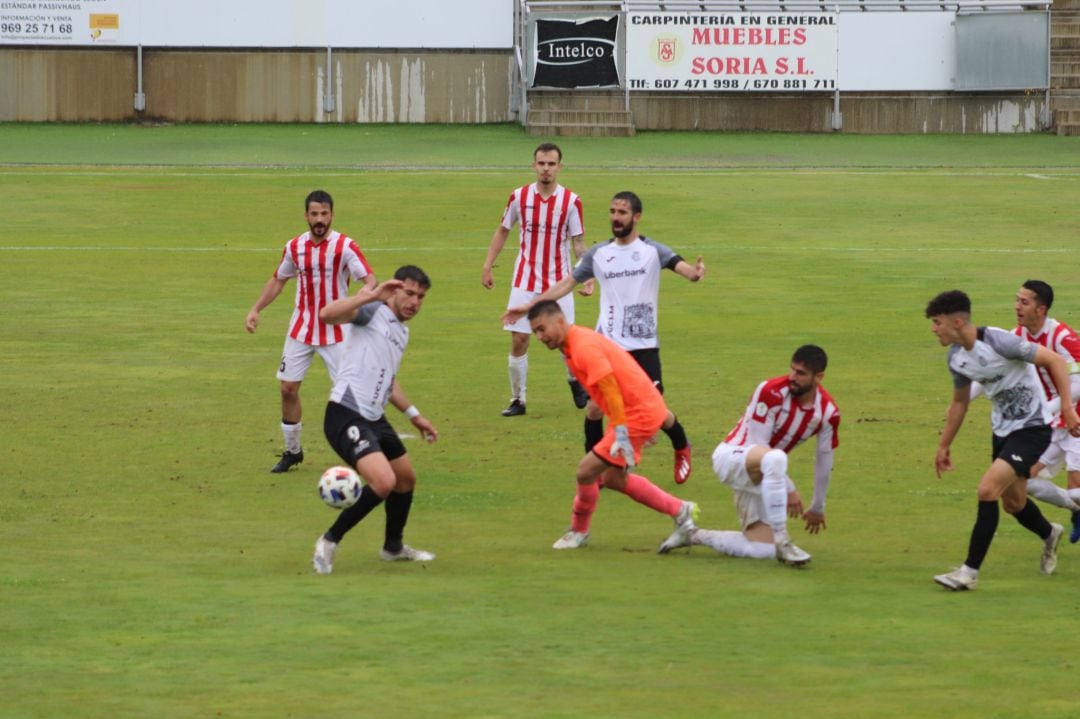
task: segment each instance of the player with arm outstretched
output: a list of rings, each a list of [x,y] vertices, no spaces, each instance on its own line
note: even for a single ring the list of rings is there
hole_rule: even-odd
[[[581,258],[570,274],[528,303],[509,308],[503,317],[504,323],[519,321],[537,301],[558,300],[570,294],[576,285],[597,280],[600,286],[599,315],[595,330],[629,352],[650,377],[661,393],[664,391],[658,341],[659,287],[662,270],[668,269],[692,282],[699,282],[705,276],[705,265],[700,255],[692,265],[667,246],[640,234],[638,227],[642,212],[642,202],[634,192],[624,191],[616,194],[612,200],[609,211],[613,237],[606,242],[593,245]],[[670,423],[660,427],[668,436],[675,454],[673,476],[677,485],[685,482],[691,474],[691,447],[682,425],[673,413]],[[584,425],[585,450],[589,451],[604,434],[603,414],[595,404],[587,405]]]

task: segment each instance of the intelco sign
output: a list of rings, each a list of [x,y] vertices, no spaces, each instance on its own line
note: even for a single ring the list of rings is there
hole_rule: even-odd
[[[536,19],[534,34],[534,71],[532,87],[549,87],[570,88],[619,86],[619,80],[616,59],[616,41],[619,19],[618,15],[607,18],[593,18],[581,21],[558,19]]]

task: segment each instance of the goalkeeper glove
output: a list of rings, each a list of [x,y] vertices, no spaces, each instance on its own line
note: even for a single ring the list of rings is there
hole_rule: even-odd
[[[629,439],[628,430],[625,425],[618,425],[614,428],[615,434],[615,440],[612,446],[611,452],[613,456],[617,456],[621,455],[625,461],[628,470],[632,470],[635,466],[635,460],[633,447]]]

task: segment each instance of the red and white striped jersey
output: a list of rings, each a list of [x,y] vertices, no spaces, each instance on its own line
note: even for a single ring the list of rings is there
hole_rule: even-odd
[[[840,422],[840,413],[838,407],[824,387],[818,385],[814,404],[808,408],[801,407],[791,395],[787,375],[762,381],[755,390],[742,418],[725,439],[725,443],[738,446],[765,445],[788,453],[811,436],[818,435],[818,448],[830,451],[838,447],[838,430]]]
[[[310,231],[294,238],[285,245],[280,263],[273,276],[278,279],[297,278],[295,307],[289,325],[288,336],[306,344],[319,346],[333,344],[343,341],[345,336],[342,326],[326,324],[319,319],[319,311],[329,303],[347,295],[350,280],[360,280],[372,272],[356,243],[347,236],[332,230],[322,243],[311,242]]]
[[[1074,330],[1066,324],[1051,318],[1046,318],[1044,325],[1038,335],[1033,335],[1024,326],[1017,326],[1012,332],[1030,342],[1041,345],[1059,354],[1069,366],[1069,372],[1075,374],[1080,373],[1080,340]],[[1035,368],[1044,392],[1044,400],[1049,401],[1058,397],[1058,391],[1047,369],[1040,367]],[[1054,418],[1052,426],[1057,427],[1064,426],[1059,411]],[[1073,396],[1077,408],[1080,412],[1080,398]]]
[[[582,205],[579,197],[571,191],[557,184],[552,195],[545,200],[538,194],[536,183],[515,189],[510,196],[502,220],[502,227],[508,230],[516,224],[520,225],[519,250],[515,263],[512,283],[513,287],[539,293],[544,291],[570,273],[572,266],[570,261],[569,238],[584,234]]]

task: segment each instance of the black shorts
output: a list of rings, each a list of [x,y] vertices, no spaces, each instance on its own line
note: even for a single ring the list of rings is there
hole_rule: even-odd
[[[1045,425],[1038,425],[1019,429],[1004,437],[994,435],[992,442],[992,460],[1001,459],[1009,464],[1019,476],[1025,478],[1029,477],[1031,468],[1039,459],[1049,446],[1052,438],[1052,429]]]
[[[659,352],[659,348],[649,348],[629,351],[629,353],[642,368],[653,382],[662,395],[664,391],[662,380],[662,373]]]
[[[391,461],[405,455],[406,449],[393,428],[384,416],[374,421],[367,419],[351,409],[335,402],[330,402],[327,407],[324,420],[324,432],[330,445],[350,467],[355,467],[357,460],[369,454],[381,452]]]

